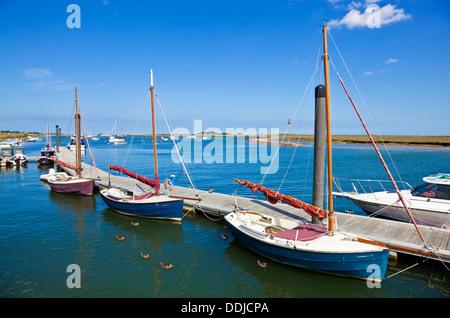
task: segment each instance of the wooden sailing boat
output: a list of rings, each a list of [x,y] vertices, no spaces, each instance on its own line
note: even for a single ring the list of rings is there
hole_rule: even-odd
[[[55,149],[52,147],[51,142],[51,137],[48,124],[48,119],[47,121],[47,128],[46,143],[45,147],[41,149],[41,156],[38,160],[39,164],[49,164],[53,163],[53,156],[55,156]]]
[[[389,253],[388,248],[361,242],[356,238],[336,230],[334,226],[332,188],[330,113],[328,58],[326,35],[326,28],[324,24],[323,28],[324,44],[324,62],[326,97],[328,159],[329,211],[325,211],[296,199],[247,181],[234,179],[238,183],[250,188],[253,192],[261,191],[271,204],[280,201],[301,209],[320,220],[328,217],[328,228],[304,222],[284,219],[253,212],[244,212],[238,211],[228,214],[225,218],[226,224],[233,236],[250,249],[272,260],[301,268],[338,275],[364,279],[381,280],[385,275]]]
[[[153,140],[154,162],[155,176],[154,180],[141,176],[122,167],[110,165],[108,170],[113,170],[121,172],[146,184],[152,187],[154,191],[136,196],[134,195],[130,196],[122,190],[115,188],[104,189],[100,191],[100,196],[109,207],[116,212],[127,215],[141,217],[163,219],[179,221],[182,217],[183,209],[183,199],[175,198],[170,197],[164,194],[160,194],[160,184],[158,174],[157,152],[156,141],[155,122],[154,99],[153,74],[150,69],[151,83],[151,104],[152,116]]]
[[[65,166],[75,171],[76,171],[76,176],[71,176],[66,173],[61,175],[60,173],[49,176],[47,180],[52,190],[57,192],[75,194],[92,195],[94,189],[95,183],[94,179],[82,178],[81,153],[81,147],[80,116],[78,112],[77,95],[77,89],[75,86],[75,100],[76,110],[75,115],[76,137],[76,167],[74,167],[60,162],[56,162]]]

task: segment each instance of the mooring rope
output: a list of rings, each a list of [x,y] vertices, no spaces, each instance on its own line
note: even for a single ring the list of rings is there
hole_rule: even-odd
[[[398,274],[399,274],[408,270],[420,264],[421,264],[426,261],[430,259],[427,258],[423,260],[422,261],[412,265],[391,275],[387,277],[386,277],[382,280],[385,280],[397,275]]]

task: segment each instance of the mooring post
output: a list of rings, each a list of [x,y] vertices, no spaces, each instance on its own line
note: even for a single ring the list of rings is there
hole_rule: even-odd
[[[55,141],[56,145],[56,152],[59,152],[59,125],[56,125],[56,133],[55,138],[56,136],[55,140],[56,139]]]
[[[325,178],[324,180],[325,164],[326,138],[326,96],[325,85],[319,84],[315,89],[315,119],[314,142],[314,162],[313,185],[313,198],[312,205],[323,209]],[[312,223],[323,225],[317,216],[312,216]]]

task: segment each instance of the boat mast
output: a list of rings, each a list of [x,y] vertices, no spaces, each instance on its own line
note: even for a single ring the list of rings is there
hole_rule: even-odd
[[[81,140],[80,135],[79,118],[77,100],[77,87],[75,87],[75,103],[76,109],[75,116],[76,136],[76,150],[77,156],[76,161],[77,159],[77,165],[78,177],[81,178],[81,149],[80,144]]]
[[[49,128],[48,121],[47,119],[47,138],[46,136],[47,140],[47,143],[46,143],[48,146],[49,149],[51,146],[51,140]]]
[[[151,86],[150,90],[151,94],[151,99],[152,119],[153,139],[154,160],[155,172],[155,180],[158,180],[158,173],[157,156],[156,141],[155,122],[154,100],[154,96],[153,77],[153,73],[151,68],[150,72],[151,82]],[[157,195],[159,195],[159,189],[157,189]]]
[[[327,126],[327,134],[328,172],[328,200],[329,204],[328,225],[328,230],[330,231],[330,235],[334,235],[334,223],[332,189],[332,160],[331,137],[330,98],[329,89],[329,80],[328,57],[327,44],[326,27],[325,23],[323,27],[324,47],[324,65],[326,97],[326,104]]]

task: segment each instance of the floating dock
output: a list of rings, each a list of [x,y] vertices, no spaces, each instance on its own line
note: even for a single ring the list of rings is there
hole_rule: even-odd
[[[425,247],[413,224],[338,212],[333,212],[336,218],[335,222],[338,229],[351,235],[357,236],[379,245],[386,245],[391,251],[429,258],[439,261],[450,263],[450,230],[434,228],[427,226],[419,226],[427,245],[431,250]],[[212,192],[177,186],[170,191],[170,196],[176,196],[185,198],[184,202],[185,210],[193,210],[217,217],[221,217],[236,210],[258,212],[274,216],[308,221],[312,218],[304,211],[282,203],[271,204],[267,201]],[[87,164],[82,163],[83,173],[85,177],[96,179],[99,187],[117,187],[132,191],[145,191],[151,188],[147,185],[128,177],[114,175]],[[61,148],[56,154],[57,159],[65,163],[75,166],[75,154],[66,148]],[[61,166],[68,174],[75,174],[73,170]]]

